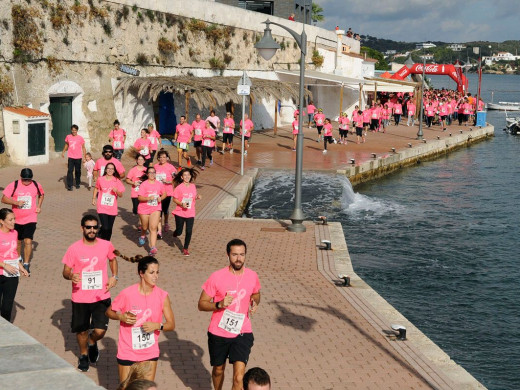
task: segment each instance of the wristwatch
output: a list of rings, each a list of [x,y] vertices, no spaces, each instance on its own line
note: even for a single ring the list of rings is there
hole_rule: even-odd
[[[218,301],[217,303],[216,301],[216,307],[218,311],[220,308],[219,303],[220,305],[220,301]]]
[[[163,331],[163,327],[164,327],[163,323],[160,323],[160,331]]]
[[[117,282],[119,279],[120,278],[116,275],[112,275],[115,279]]]

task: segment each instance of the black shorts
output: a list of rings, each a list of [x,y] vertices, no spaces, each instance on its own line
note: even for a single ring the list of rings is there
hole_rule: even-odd
[[[37,222],[32,222],[34,223],[29,223],[21,225],[15,223],[15,230],[17,231],[18,235],[18,240],[22,240],[26,238],[29,239],[33,240],[34,235],[36,228]]]
[[[248,141],[250,138],[250,136],[244,136],[244,141]]]
[[[359,127],[356,127],[356,135],[358,136],[362,136],[363,134],[363,128]]]
[[[339,133],[341,137],[347,137],[348,131],[347,129],[339,129]]]
[[[168,213],[168,209],[170,205],[172,196],[166,196],[161,202],[161,210],[163,214],[167,214]]]
[[[210,358],[210,362],[211,366],[220,366],[226,363],[227,357],[232,365],[235,362],[239,361],[247,364],[252,347],[254,343],[254,337],[252,333],[243,333],[234,338],[227,338],[214,335],[208,332],[208,343]]]
[[[202,140],[198,141],[194,141],[194,147],[201,147],[202,145]]]
[[[319,126],[317,126],[317,130],[319,135],[321,135],[321,130],[322,132],[323,126],[321,125]]]
[[[134,215],[137,215],[138,213],[138,209],[139,201],[137,197],[135,198],[131,198],[133,207],[132,206],[132,211]]]
[[[363,127],[368,127],[370,124],[370,122],[363,122]]]
[[[136,363],[139,363],[134,361],[129,360],[125,360],[117,358],[116,358],[119,365],[124,366],[131,366]],[[154,358],[153,358],[145,360],[146,361],[158,361],[158,358],[160,357],[156,357]]]
[[[233,133],[223,133],[223,142],[225,143],[232,144],[233,140]]]
[[[101,329],[106,330],[108,327],[109,319],[105,313],[108,308],[111,304],[111,299],[109,298],[104,300],[92,303],[80,303],[72,302],[72,314],[71,329],[73,333],[78,333],[86,331],[90,329]]]

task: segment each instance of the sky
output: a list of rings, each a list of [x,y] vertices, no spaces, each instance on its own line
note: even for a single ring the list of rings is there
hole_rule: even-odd
[[[520,40],[520,0],[464,0],[460,1],[450,0],[313,0],[324,9],[325,21],[318,24],[328,29],[333,29],[337,26],[347,31],[350,26],[354,32],[386,39],[409,42],[440,41],[454,43],[462,43],[472,41],[480,41],[501,42],[507,40]]]

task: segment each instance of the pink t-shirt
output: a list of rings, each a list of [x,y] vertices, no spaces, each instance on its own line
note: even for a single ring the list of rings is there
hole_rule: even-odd
[[[325,115],[323,113],[319,113],[314,115],[314,120],[317,126],[323,126],[325,118]]]
[[[369,109],[365,109],[362,113],[363,124],[364,123],[368,123],[370,122],[371,110]]]
[[[192,125],[191,125],[194,131],[194,141],[201,141],[202,139],[202,132],[206,125],[205,121],[201,120],[198,123],[196,120],[192,122]]]
[[[330,123],[326,123],[324,126],[324,136],[332,136],[332,124]]]
[[[433,106],[429,105],[426,109],[426,114],[428,117],[432,117],[435,116],[435,108]]]
[[[158,162],[154,167],[156,171],[156,179],[162,182],[164,186],[165,190],[167,196],[173,196],[173,190],[172,181],[174,176],[177,172],[177,170],[172,164],[168,163],[161,165]]]
[[[307,113],[310,114],[314,114],[316,107],[314,105],[310,104],[308,104],[307,107]]]
[[[208,137],[215,137],[216,134],[214,129],[210,127],[205,127],[202,132],[202,145],[204,146],[211,147],[211,148],[215,146],[215,140]]]
[[[193,130],[192,126],[186,123],[182,124],[178,124],[176,127],[177,138],[177,142],[182,143],[189,143],[191,139],[191,134]]]
[[[294,120],[292,123],[292,127],[293,129],[292,133],[294,134],[298,134],[299,133],[298,120]]]
[[[120,128],[118,130],[114,129],[110,132],[109,137],[113,139],[113,141],[112,145],[115,150],[120,150],[124,149],[124,140],[126,135],[126,131],[124,129]]]
[[[97,210],[98,214],[114,215],[118,215],[117,200],[118,196],[116,194],[113,190],[115,186],[119,192],[125,192],[125,188],[123,184],[118,178],[112,177],[112,180],[107,180],[107,176],[102,176],[98,178],[96,185],[97,190],[98,188],[97,201]]]
[[[113,311],[122,313],[130,311],[136,315],[137,321],[133,326],[120,321],[117,359],[139,362],[145,361],[159,356],[159,347],[158,342],[160,333],[159,329],[153,332],[153,344],[146,338],[140,338],[140,328],[144,322],[150,322],[163,323],[163,306],[168,293],[155,285],[150,295],[144,296],[139,291],[139,284],[135,284],[123,289],[113,301],[111,306]]]
[[[151,150],[154,151],[158,150],[158,146],[159,142],[160,134],[157,130],[154,129],[149,135],[148,133],[148,138],[150,141],[151,146]]]
[[[219,324],[226,310],[245,315],[243,324],[240,333],[252,333],[252,328],[249,316],[249,308],[251,295],[258,293],[261,288],[260,282],[257,273],[243,266],[243,275],[236,275],[227,267],[221,269],[213,273],[201,288],[216,302],[223,300],[227,293],[234,297],[232,304],[225,309],[214,311],[211,318],[208,331],[217,336],[229,338],[235,338],[237,335],[219,327]]]
[[[358,112],[354,112],[352,116],[352,119],[354,123],[354,126],[359,127],[363,127],[363,119],[362,115],[357,113]]]
[[[206,120],[211,122],[215,127],[215,129],[218,129],[220,126],[220,121],[219,117],[215,116],[208,116],[206,119]]]
[[[68,134],[65,139],[65,143],[68,144],[68,150],[67,148],[68,158],[75,159],[81,159],[83,156],[83,151],[82,147],[85,143],[84,138],[78,135],[74,136],[72,134]]]
[[[111,261],[115,261],[114,247],[111,242],[97,238],[94,245],[87,245],[81,240],[75,242],[68,248],[61,262],[71,268],[73,273],[79,273],[82,279],[78,284],[72,283],[72,301],[78,303],[94,303],[105,299],[110,298],[110,292],[105,290],[108,282],[107,259]]]
[[[409,101],[407,104],[408,115],[414,115],[416,110],[416,108],[415,104]]]
[[[133,145],[145,159],[149,159],[151,156],[150,157],[151,146],[151,142],[149,138],[138,138]]]
[[[235,123],[233,118],[226,118],[223,120],[224,124],[224,128],[223,133],[228,133],[232,134],[234,133]]]
[[[18,262],[19,256],[17,250],[17,240],[18,234],[16,230],[12,230],[7,233],[0,231],[0,261],[3,262],[7,261],[9,264],[18,268]],[[13,276],[3,269],[2,276]]]
[[[103,157],[96,161],[94,168],[94,171],[98,171],[99,175],[101,176],[104,174],[105,166],[109,163],[113,163],[117,171],[120,175],[120,176],[124,176],[125,170],[123,166],[119,160],[114,157],[110,158],[112,159],[107,160]]]
[[[161,197],[165,192],[164,186],[161,181],[156,180],[153,182],[146,180],[140,186],[138,193],[139,196],[149,197],[154,195],[155,199],[146,201],[139,202],[138,209],[138,214],[148,215],[155,211],[161,211]]]
[[[95,164],[95,161],[91,159],[92,160],[85,161],[83,165],[85,168],[87,172],[87,177],[92,177],[93,175],[94,168]]]
[[[402,104],[398,103],[394,104],[394,114],[402,114]]]
[[[250,137],[251,133],[251,129],[252,130],[254,126],[253,122],[249,119],[247,119],[242,127],[242,121],[240,121],[240,126],[245,130],[244,135],[246,137]]]
[[[346,117],[340,117],[338,118],[339,128],[342,130],[348,130],[349,128],[350,120],[349,118],[345,116]]]
[[[183,202],[187,202],[189,205],[189,207],[185,209],[180,206],[176,204],[176,208],[172,212],[173,215],[177,215],[184,218],[190,218],[195,217],[195,209],[197,192],[195,184],[191,183],[187,186],[183,183],[180,183],[174,190],[172,196],[176,199]]]
[[[379,119],[380,111],[378,107],[375,107],[371,109],[371,119]]]
[[[28,185],[23,184],[23,183],[20,179],[16,189],[13,193],[15,181],[11,183],[3,190],[3,195],[9,198],[13,198],[18,201],[23,201],[26,203],[21,207],[13,205],[12,208],[15,218],[17,224],[24,225],[30,223],[37,223],[37,216],[36,209],[38,202],[38,191],[35,184],[31,181]],[[37,184],[41,195],[44,195],[43,187],[38,183]]]
[[[133,182],[139,181],[141,177],[142,177],[146,170],[146,167],[142,166],[142,167],[136,165],[136,166],[132,167],[127,176],[127,178],[131,180]],[[138,185],[133,184],[132,187],[131,194],[131,198],[136,198],[138,197],[139,185]]]

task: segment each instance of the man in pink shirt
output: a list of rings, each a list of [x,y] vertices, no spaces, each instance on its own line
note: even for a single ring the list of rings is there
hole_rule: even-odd
[[[30,275],[30,266],[32,251],[32,243],[37,223],[37,215],[41,212],[41,208],[44,198],[44,192],[42,186],[33,179],[33,171],[29,168],[23,168],[20,175],[21,180],[18,180],[11,183],[3,190],[2,203],[11,205],[16,221],[15,226],[18,236],[17,251],[21,256],[22,240],[24,245],[23,256],[24,261],[23,266]]]
[[[182,165],[182,160],[183,158],[187,160],[187,166],[191,168],[191,162],[190,158],[188,154],[189,148],[189,143],[191,142],[193,135],[193,127],[188,123],[186,123],[186,117],[181,115],[179,124],[177,124],[174,139],[177,145],[178,157],[178,161],[179,169]]]
[[[62,152],[62,158],[64,158],[65,152],[68,152],[68,160],[67,183],[67,189],[72,192],[73,178],[73,170],[75,173],[76,188],[79,189],[81,181],[81,166],[82,162],[85,158],[86,152],[84,139],[78,133],[78,126],[74,124],[71,127],[71,134],[66,136],[64,148]]]
[[[121,162],[114,157],[114,148],[110,145],[104,145],[102,153],[103,157],[97,160],[94,167],[94,180],[97,181],[98,176],[103,176],[105,167],[108,163],[112,163],[115,165],[116,169],[120,176],[120,180],[123,180],[125,176],[125,170]]]
[[[105,313],[111,304],[110,289],[116,286],[118,279],[118,265],[112,244],[108,241],[96,238],[99,227],[99,220],[93,215],[86,214],[82,219],[81,223],[83,238],[70,246],[62,259],[63,266],[62,277],[72,282],[72,313],[71,330],[76,334],[80,352],[78,364],[78,369],[85,372],[89,370],[89,365],[98,361],[99,357],[99,350],[96,343],[103,338],[106,332],[109,320]],[[108,259],[112,276],[108,276],[107,267]]]
[[[120,161],[124,150],[124,144],[126,140],[126,131],[120,127],[120,122],[116,119],[114,122],[114,129],[110,132],[109,137],[109,142],[111,143],[114,150],[114,157]]]
[[[258,276],[255,272],[245,267],[247,247],[245,242],[239,239],[229,241],[226,248],[229,265],[213,273],[203,285],[197,308],[201,311],[212,312],[208,333],[208,342],[213,384],[215,389],[222,389],[226,364],[227,359],[233,366],[233,383],[232,390],[241,390],[246,367],[254,340],[250,318],[256,311],[260,302],[260,284]]]

